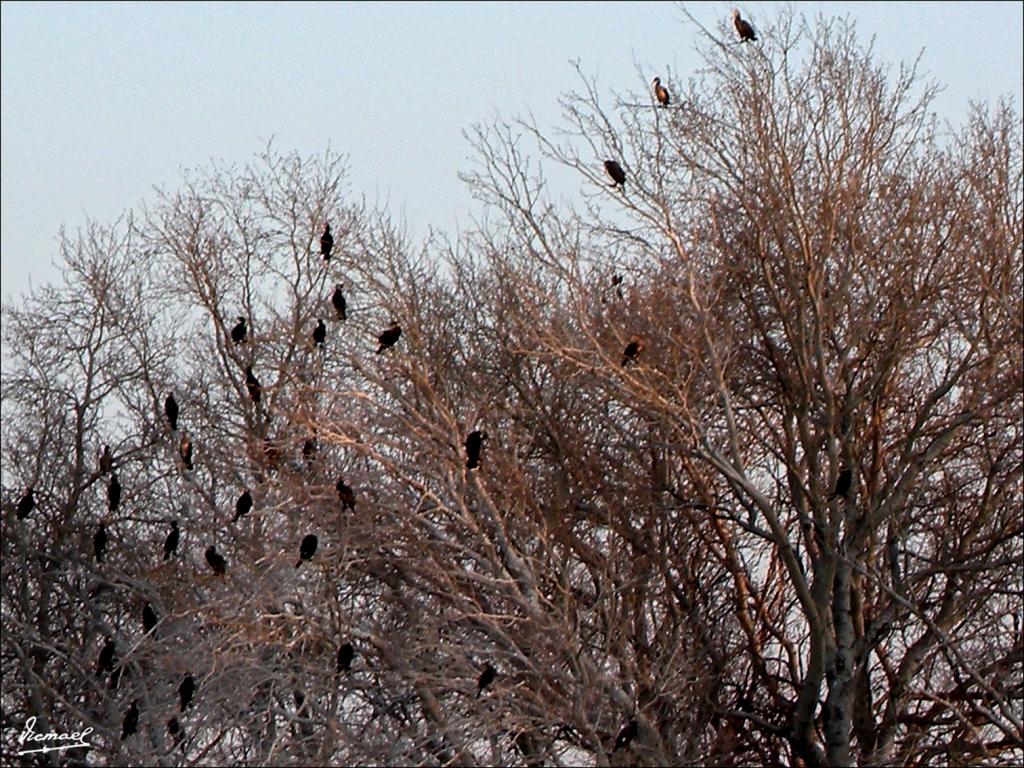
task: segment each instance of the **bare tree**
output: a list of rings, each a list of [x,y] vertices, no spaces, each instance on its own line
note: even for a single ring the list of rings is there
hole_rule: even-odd
[[[457,242],[410,243],[383,213],[349,201],[344,159],[265,152],[250,165],[194,172],[146,212],[62,240],[65,281],[3,311],[3,758],[15,762],[24,721],[36,716],[38,732],[92,728],[90,763],[311,765],[316,764],[1013,764],[1022,756],[1021,443],[1022,376],[1021,131],[1011,108],[976,110],[960,132],[940,132],[912,68],[888,75],[845,23],[782,17],[743,46],[702,30],[706,67],[687,89],[663,76],[671,105],[632,93],[606,109],[593,82],[565,98],[566,128],[554,139],[527,122],[473,131],[479,162],[465,179],[488,206],[487,220]],[[541,171],[555,163],[581,174],[582,205],[552,203]],[[101,563],[90,545],[101,522],[110,538]],[[603,161],[619,162],[626,181],[611,185]],[[38,506],[25,516],[16,507],[30,485]],[[479,461],[468,461],[467,436],[481,432]],[[163,411],[170,392],[180,407],[175,430]],[[125,489],[119,506],[107,500],[113,474]],[[326,223],[335,237],[329,261],[319,245]],[[134,734],[123,719],[133,701],[140,713]],[[114,457],[109,474],[97,462],[106,444]],[[346,298],[345,320],[331,300],[337,288]]]

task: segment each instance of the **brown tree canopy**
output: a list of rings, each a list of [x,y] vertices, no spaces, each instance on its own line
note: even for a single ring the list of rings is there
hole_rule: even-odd
[[[591,81],[564,98],[565,122],[556,140],[530,122],[499,123],[471,132],[479,163],[464,177],[489,210],[484,224],[454,242],[411,243],[387,216],[348,199],[345,160],[330,152],[310,159],[269,149],[245,168],[211,166],[124,220],[60,236],[64,281],[3,309],[2,761],[16,764],[24,722],[35,716],[37,732],[93,730],[90,749],[35,755],[37,763],[259,765],[879,765],[1014,764],[1024,760],[1022,438],[1024,344],[1021,121],[1010,105],[974,110],[964,127],[941,129],[913,68],[880,65],[847,23],[783,15],[741,46],[722,29],[697,32],[706,67],[687,82],[665,78],[673,103],[656,107],[645,75],[609,108]],[[580,179],[576,203],[549,193],[542,170],[561,167]],[[112,511],[96,456],[110,444],[123,497]],[[466,437],[487,433],[478,468],[467,468]],[[611,188],[604,159],[617,158],[629,184]],[[378,356],[378,335],[396,323],[402,341]],[[108,539],[102,563],[93,556],[93,536],[102,522]],[[175,434],[163,410],[168,391],[181,409]],[[331,306],[336,284],[345,285],[346,321]],[[163,557],[172,520],[181,534],[174,557]],[[253,510],[233,522],[236,500],[248,489]],[[223,576],[204,562],[209,546],[227,561]],[[309,335],[318,318],[328,318],[323,349]],[[190,472],[179,454],[182,434],[194,445]],[[322,258],[320,236],[331,223],[332,259]],[[262,386],[258,403],[246,389],[249,366]],[[37,505],[22,517],[17,507],[30,486]],[[245,317],[247,342],[233,344],[230,330]],[[159,620],[152,634],[139,621],[145,605]],[[316,554],[295,566],[305,536]],[[181,703],[183,679],[193,680],[188,708]],[[341,482],[359,504],[340,499]]]

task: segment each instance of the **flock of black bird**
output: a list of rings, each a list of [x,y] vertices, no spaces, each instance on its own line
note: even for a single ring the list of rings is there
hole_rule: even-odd
[[[122,496],[122,488],[114,470],[114,457],[109,445],[105,445],[99,457],[99,475],[110,475],[107,487],[108,511],[117,512]],[[116,642],[108,636],[97,658],[96,676],[109,675],[109,687],[117,688],[121,667],[117,661]],[[483,443],[488,437],[486,432],[474,430],[465,438],[466,468],[471,471],[479,468]],[[198,685],[192,675],[187,674],[178,688],[180,713],[185,713],[192,705]],[[398,321],[392,321],[391,325],[379,334],[377,353],[381,354],[395,345],[403,333]],[[121,739],[125,740],[137,731],[140,714],[136,698],[123,715]],[[349,673],[356,654],[354,646],[346,640],[337,651],[336,674]],[[96,563],[103,563],[109,541],[106,523],[101,521],[92,539]],[[313,558],[318,548],[318,537],[308,533],[301,541],[295,569]],[[619,731],[612,752],[627,748],[639,733],[637,720],[631,720]],[[841,471],[829,500],[847,497],[853,483],[853,472],[845,466]],[[753,28],[735,9],[732,13],[733,24],[741,43],[758,40]],[[37,506],[33,487],[29,487],[16,505],[16,519],[26,520]],[[205,550],[205,560],[216,576],[226,575],[227,562],[211,543]],[[177,552],[180,536],[178,521],[173,521],[163,545],[163,560],[167,561]],[[180,406],[171,392],[164,401],[164,413],[172,433],[178,430]],[[604,160],[604,167],[615,187],[625,190],[626,172],[615,159]],[[340,478],[335,486],[344,511],[355,511],[356,497],[352,488]],[[337,321],[347,320],[347,306],[342,283],[337,283],[331,298]],[[245,385],[250,398],[256,404],[261,403],[262,387],[249,364],[245,370]],[[253,510],[254,503],[250,490],[246,488],[236,501],[233,524]],[[488,662],[477,679],[477,699],[495,681],[499,672]],[[154,634],[160,619],[148,600],[142,610],[143,634]],[[623,351],[621,367],[636,361],[644,346],[640,337],[633,337]],[[330,224],[326,222],[320,240],[320,252],[326,264],[330,262],[334,245]],[[192,440],[183,433],[179,446],[179,454],[186,470],[194,470]],[[230,333],[230,339],[235,346],[245,343],[248,337],[248,325],[245,317],[239,316]],[[672,97],[658,76],[653,79],[653,93],[660,107],[669,107]],[[328,329],[319,317],[311,338],[315,347],[324,348]],[[176,716],[167,721],[167,730],[177,744],[181,738],[181,726]],[[303,446],[303,455],[309,462],[316,450],[316,441],[307,438]],[[303,707],[305,695],[295,691],[296,707]],[[616,275],[615,285],[622,280]]]

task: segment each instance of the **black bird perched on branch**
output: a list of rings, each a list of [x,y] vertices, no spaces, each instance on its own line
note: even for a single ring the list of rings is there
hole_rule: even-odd
[[[249,513],[253,507],[253,499],[248,489],[245,489],[236,501],[234,518],[232,519],[232,523],[236,522],[243,516]]]
[[[158,617],[149,602],[145,602],[142,613],[142,619],[144,631],[147,634],[151,633],[155,628],[158,622]]]
[[[379,346],[376,352],[379,354],[392,347],[400,338],[402,330],[398,323],[393,321],[391,327],[382,332],[378,337]]]
[[[252,366],[247,364],[246,371],[246,386],[250,397],[254,403],[258,404],[261,399],[261,386],[258,380],[253,373]]]
[[[343,509],[354,511],[356,503],[356,499],[353,489],[345,483],[343,477],[336,482],[336,489],[339,497],[343,505]]]
[[[733,23],[741,42],[754,41],[758,41],[755,32],[751,24],[741,18],[739,9],[733,9],[732,14]]]
[[[621,186],[624,191],[624,186],[626,178],[626,174],[618,162],[614,160],[604,160],[604,167],[609,176],[613,179],[612,187]]]
[[[168,732],[171,736],[174,743],[178,744],[182,737],[180,723],[176,717],[171,717],[167,722],[167,728]]]
[[[166,562],[176,551],[178,546],[180,535],[177,521],[172,521],[170,531],[165,539],[163,550],[163,558]]]
[[[624,368],[630,361],[635,361],[642,350],[644,346],[642,340],[638,337],[634,337],[627,345],[624,350],[621,365]]]
[[[317,449],[317,444],[315,438],[307,438],[303,444],[302,453],[308,465],[310,465],[315,457]]]
[[[16,508],[16,515],[18,519],[26,519],[30,513],[34,510],[36,503],[34,496],[34,491],[33,487],[29,486],[24,494],[19,501]]]
[[[214,545],[209,545],[205,552],[205,556],[206,560],[216,575],[224,575],[226,571],[226,560],[221,555],[217,553]]]
[[[242,343],[246,340],[248,332],[247,327],[247,322],[245,318],[240,316],[236,325],[232,329],[230,334],[232,342],[236,345]]]
[[[340,321],[346,320],[347,314],[347,303],[342,290],[343,286],[342,283],[337,283],[332,298],[332,304],[336,313],[336,318]]]
[[[352,662],[354,661],[355,651],[353,645],[349,642],[345,642],[340,647],[337,654],[336,669],[337,674],[350,671]]]
[[[173,393],[169,393],[166,398],[164,404],[164,412],[172,431],[176,431],[178,422],[179,411],[179,407],[174,397]]]
[[[111,472],[113,465],[113,459],[110,447],[109,445],[105,445],[99,459],[99,467],[101,475]]]
[[[192,460],[192,452],[193,448],[191,440],[187,435],[183,435],[181,441],[179,450],[182,460],[186,469],[190,471],[194,469],[194,466]]]
[[[853,479],[853,473],[850,468],[845,467],[839,472],[833,493],[829,496],[829,500],[837,498],[846,498],[851,490]]]
[[[321,254],[326,262],[329,262],[334,243],[334,240],[331,232],[329,223],[325,223],[324,231],[320,239]]]
[[[653,80],[653,90],[657,100],[661,107],[667,107],[670,102],[670,95],[667,89],[661,85],[660,77],[655,77]]]
[[[123,741],[136,732],[139,718],[139,711],[137,705],[137,700],[133,700],[130,706],[123,717],[121,739]]]
[[[102,563],[104,554],[108,543],[108,535],[104,523],[101,521],[94,535],[93,540],[94,552],[97,563]]]
[[[318,323],[312,334],[312,338],[316,346],[323,347],[326,337],[326,327],[324,324],[323,320],[318,318]]]
[[[613,753],[621,749],[627,748],[639,733],[639,726],[636,720],[632,720],[621,729],[617,737],[612,751]]]
[[[116,648],[115,643],[112,638],[108,636],[105,643],[100,652],[97,662],[96,676],[101,676],[106,672],[110,672],[114,669],[116,654]]]
[[[187,674],[178,689],[180,703],[179,712],[185,712],[187,708],[191,706],[193,697],[196,690],[196,685],[192,674]]]
[[[295,565],[296,568],[300,567],[303,562],[311,559],[317,551],[318,543],[318,537],[314,534],[307,534],[302,540],[300,544],[300,558]]]
[[[488,662],[478,678],[478,685],[477,698],[480,697],[484,689],[494,681],[497,675],[496,669]]]
[[[465,441],[465,448],[467,456],[466,469],[475,469],[479,467],[480,456],[484,440],[488,439],[487,432],[473,431],[467,437]]]
[[[111,478],[108,484],[107,492],[108,500],[108,510],[115,513],[120,503],[122,494],[122,488],[116,475],[112,473]]]

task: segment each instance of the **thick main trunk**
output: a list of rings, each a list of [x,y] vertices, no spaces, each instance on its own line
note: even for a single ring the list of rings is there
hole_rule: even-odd
[[[832,608],[835,646],[828,662],[826,673],[829,691],[822,714],[827,763],[834,767],[853,765],[850,747],[854,685],[853,674],[854,670],[853,651],[855,636],[851,607],[851,568],[846,562],[838,561],[833,583]]]

